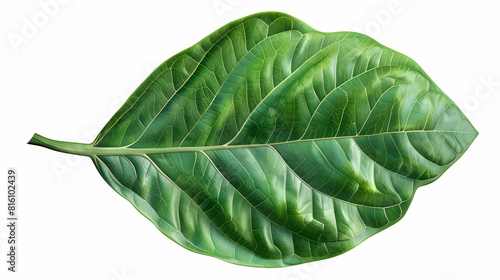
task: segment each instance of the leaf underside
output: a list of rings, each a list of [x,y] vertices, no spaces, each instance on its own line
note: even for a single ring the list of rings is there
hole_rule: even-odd
[[[374,234],[394,224],[404,216],[418,187],[433,182],[462,155],[478,134],[461,111],[412,59],[386,47],[364,35],[352,32],[323,33],[284,13],[267,12],[252,15],[230,23],[160,65],[139,87],[106,125],[92,144],[58,144],[36,135],[30,142],[62,151],[90,156],[102,176],[114,190],[127,199],[164,234],[187,249],[241,265],[263,267],[281,267],[329,258],[346,252]]]

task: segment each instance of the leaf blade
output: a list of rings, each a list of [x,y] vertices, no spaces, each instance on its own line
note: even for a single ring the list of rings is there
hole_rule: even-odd
[[[442,175],[467,149],[477,135],[477,131],[458,108],[413,60],[378,43],[365,35],[349,32],[325,33],[316,31],[299,20],[282,13],[260,13],[232,22],[160,65],[132,95],[113,117],[90,146],[74,146],[73,152],[91,157],[103,178],[167,236],[187,249],[234,263],[251,266],[276,267],[298,264],[333,257],[353,248],[370,236],[391,226],[404,216],[418,187],[431,183]],[[32,143],[71,153],[73,144],[50,143],[35,136]]]

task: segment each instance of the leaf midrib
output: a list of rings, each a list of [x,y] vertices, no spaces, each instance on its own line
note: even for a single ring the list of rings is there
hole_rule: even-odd
[[[382,135],[387,135],[403,133],[452,133],[476,133],[478,132],[466,131],[455,131],[433,130],[411,130],[409,131],[399,131],[387,132],[365,135],[342,136],[308,139],[301,139],[284,142],[266,143],[255,144],[235,145],[202,146],[188,147],[140,148],[118,147],[96,147],[91,144],[86,144],[80,143],[59,141],[50,139],[37,134],[30,140],[30,144],[38,145],[61,152],[79,155],[89,156],[108,155],[140,155],[185,152],[197,152],[217,150],[242,149],[246,148],[269,147],[277,145],[289,144],[325,140],[352,139],[367,137],[372,137]]]

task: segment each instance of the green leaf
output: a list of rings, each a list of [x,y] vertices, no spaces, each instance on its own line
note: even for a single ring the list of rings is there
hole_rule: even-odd
[[[30,143],[69,153],[90,156],[102,176],[114,190],[128,200],[164,234],[185,248],[236,264],[261,267],[281,267],[329,258],[350,250],[369,237],[393,225],[405,215],[418,187],[431,183],[443,174],[467,149],[478,133],[460,110],[413,60],[380,44],[367,36],[352,32],[323,33],[286,14],[267,12],[252,15],[230,23],[162,64],[145,80],[105,126],[93,143],[83,144],[55,141],[36,134]]]

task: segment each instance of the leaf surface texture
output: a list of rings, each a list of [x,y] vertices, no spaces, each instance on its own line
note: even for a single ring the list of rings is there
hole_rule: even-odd
[[[417,188],[433,182],[462,155],[478,134],[460,110],[412,59],[386,47],[364,35],[352,32],[323,33],[286,14],[268,12],[253,15],[234,21],[163,63],[141,84],[82,154],[89,155],[108,184],[129,201],[167,236],[187,249],[242,265],[264,267],[288,266],[332,257],[350,250],[367,238],[398,222],[407,211]]]

